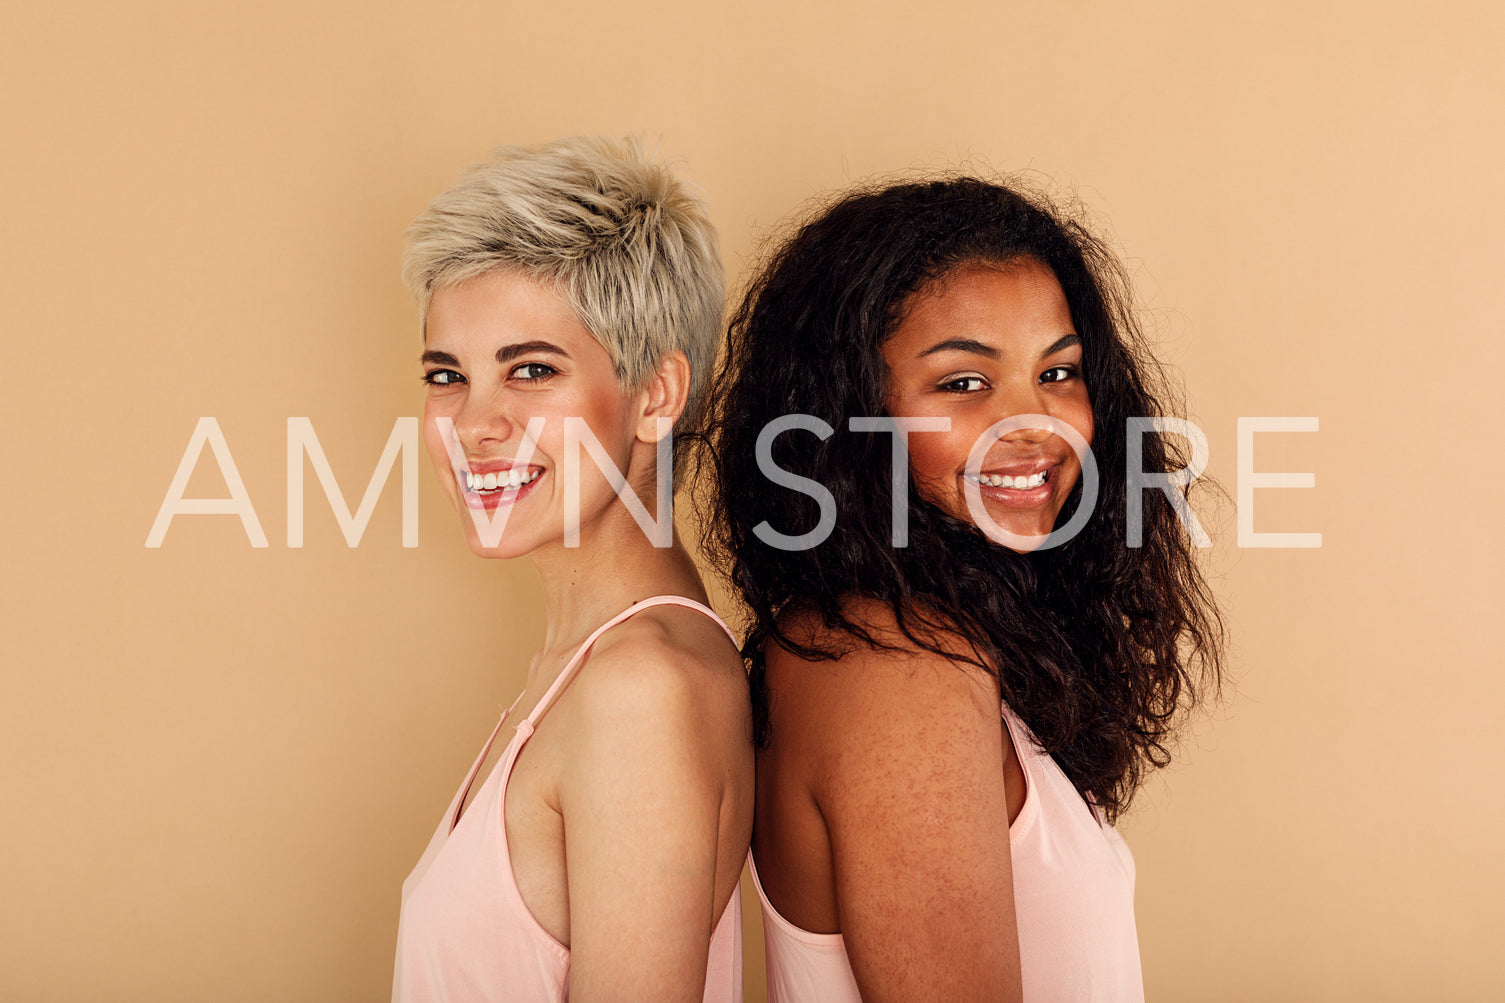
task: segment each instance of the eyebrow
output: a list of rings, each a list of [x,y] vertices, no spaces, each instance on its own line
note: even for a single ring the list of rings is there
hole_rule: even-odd
[[[554,354],[569,359],[568,353],[562,348],[546,341],[536,340],[507,345],[497,350],[495,357],[498,364],[504,364],[522,355],[535,352]],[[456,356],[450,353],[436,350],[429,350],[421,353],[420,364],[433,364],[459,367],[460,363]]]
[[[923,357],[933,354],[946,351],[959,351],[982,355],[991,359],[997,359],[999,354],[995,349],[989,347],[978,341],[969,339],[948,339],[935,344],[921,353],[918,357]]]
[[[949,339],[936,343],[918,355],[918,358],[945,351],[958,351],[981,355],[991,359],[997,359],[1000,355],[996,350],[978,341],[970,339]],[[1060,337],[1041,353],[1042,358],[1080,344],[1081,340],[1079,334],[1073,333]]]
[[[1063,336],[1050,345],[1042,354],[1042,358],[1081,344],[1081,339],[1079,335],[1075,333],[1071,333]]]
[[[546,341],[535,340],[511,344],[498,349],[496,353],[496,361],[500,364],[504,364],[522,355],[537,352],[558,355],[569,359],[568,353],[562,348]]]

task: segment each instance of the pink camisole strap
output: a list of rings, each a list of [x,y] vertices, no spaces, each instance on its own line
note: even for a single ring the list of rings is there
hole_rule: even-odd
[[[597,628],[588,636],[526,719],[529,729],[534,728],[572,680],[578,667],[594,644],[604,633],[642,610],[661,605],[678,605],[699,611],[714,621],[727,635],[735,647],[737,643],[735,635],[713,610],[703,604],[684,596],[670,595],[658,595],[635,603]]]
[[[660,595],[637,602],[593,631],[514,733],[507,748],[463,815],[459,812],[482,764],[515,705],[507,710],[471,768],[424,853],[403,886],[393,990],[394,1003],[446,1003],[499,1001],[557,1003],[568,999],[569,950],[546,931],[527,908],[516,885],[506,839],[505,788],[518,756],[541,720],[569,684],[595,642],[605,632],[643,609],[666,604],[696,609],[716,622],[736,646],[735,635],[709,607],[683,596]],[[740,892],[735,889],[712,934],[703,999],[709,1003],[742,1003]]]

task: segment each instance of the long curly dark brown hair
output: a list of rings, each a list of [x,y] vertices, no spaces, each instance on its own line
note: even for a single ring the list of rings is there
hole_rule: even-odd
[[[773,642],[808,660],[839,658],[841,650],[801,643],[780,627],[796,609],[861,644],[885,646],[846,614],[854,597],[886,602],[903,634],[918,647],[979,666],[997,678],[1000,693],[1082,793],[1115,817],[1126,807],[1148,770],[1169,763],[1168,741],[1183,711],[1220,679],[1225,630],[1172,501],[1161,490],[1144,491],[1142,545],[1127,546],[1126,419],[1163,416],[1176,394],[1135,323],[1126,278],[1114,256],[1081,223],[1016,185],[958,176],[853,189],[818,209],[758,267],[730,324],[729,348],[712,389],[712,422],[699,470],[715,482],[702,497],[707,553],[747,604],[749,627],[742,653],[749,669],[758,745],[771,741],[763,650]],[[850,416],[884,416],[887,370],[881,351],[910,297],[963,264],[1012,262],[1026,257],[1047,265],[1060,283],[1083,347],[1083,369],[1093,411],[1100,497],[1080,534],[1055,548],[1021,554],[989,541],[976,526],[949,516],[910,487],[908,547],[891,545],[890,437],[847,430]],[[814,496],[769,482],[756,460],[758,436],[773,419],[790,414],[813,415],[835,429],[827,439],[797,430],[776,437],[770,456],[779,469],[823,484],[835,498],[836,525],[824,542],[806,549],[779,549],[758,538],[760,523],[792,536],[815,528],[822,513]],[[1179,438],[1150,431],[1143,438],[1142,471],[1169,474],[1187,465]],[[1062,526],[1081,502],[1079,481],[1058,518]]]

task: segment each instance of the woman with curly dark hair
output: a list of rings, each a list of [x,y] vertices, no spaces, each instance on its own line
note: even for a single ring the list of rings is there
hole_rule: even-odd
[[[1143,994],[1132,903],[1133,859],[1112,825],[1150,768],[1166,765],[1172,728],[1204,682],[1216,687],[1224,632],[1182,523],[1186,487],[1145,490],[1144,483],[1174,485],[1186,464],[1177,439],[1153,429],[1168,403],[1167,384],[1135,324],[1122,271],[1104,245],[1041,198],[975,177],[958,177],[854,190],[822,209],[765,261],[737,309],[715,400],[711,548],[750,610],[747,640],[758,747],[753,860],[764,908],[771,1000],[1142,1000]],[[1128,456],[1149,476],[1129,485]]]

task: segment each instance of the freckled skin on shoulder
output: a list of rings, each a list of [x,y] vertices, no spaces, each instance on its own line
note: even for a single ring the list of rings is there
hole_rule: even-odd
[[[741,661],[728,637],[708,617],[687,609],[658,607],[643,611],[601,637],[547,721],[558,728],[557,807],[562,817],[568,876],[568,942],[572,950],[571,998],[701,999],[709,938],[739,879],[752,824],[753,771],[749,701]]]
[[[786,919],[809,931],[841,933],[864,1000],[1015,1000],[1020,998],[1018,945],[1007,825],[1024,800],[1023,776],[1001,720],[997,684],[986,672],[918,648],[899,631],[887,604],[858,600],[847,605],[846,614],[892,651],[865,646],[806,617],[786,624],[792,637],[846,652],[839,660],[808,662],[772,644],[766,653],[772,741],[757,762],[757,822],[752,844],[765,890]]]

